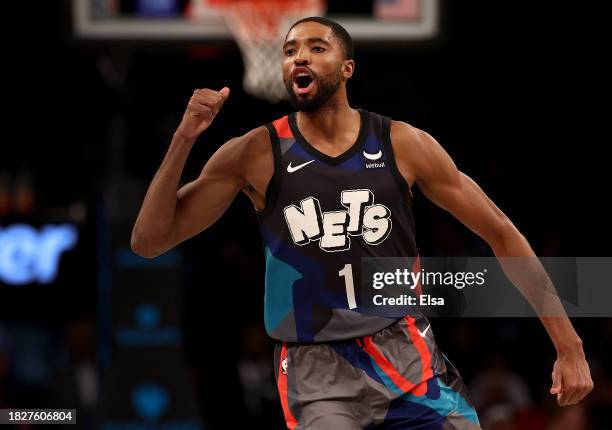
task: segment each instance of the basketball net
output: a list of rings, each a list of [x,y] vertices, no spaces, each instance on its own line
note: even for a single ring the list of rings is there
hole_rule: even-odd
[[[282,49],[286,33],[292,24],[302,18],[309,16],[321,16],[325,11],[325,0],[197,0],[207,2],[209,8],[214,8],[220,12],[239,47],[241,51],[245,70],[243,85],[245,91],[254,96],[275,103],[287,98],[287,91],[282,78],[282,66],[283,54]],[[197,9],[193,8],[191,15],[197,19]]]

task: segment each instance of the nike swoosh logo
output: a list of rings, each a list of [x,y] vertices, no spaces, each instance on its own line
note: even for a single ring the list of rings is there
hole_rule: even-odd
[[[425,337],[425,336],[428,331],[430,327],[430,325],[428,325],[426,329],[422,331],[418,329],[417,329],[419,333],[422,336],[420,337]]]
[[[292,162],[291,161],[287,167],[287,172],[292,173],[311,163],[315,161],[314,159],[295,166],[292,166]]]
[[[368,153],[364,151],[363,152],[364,157],[369,160],[375,160],[379,159],[382,155],[382,151],[380,149],[377,153],[373,154]]]

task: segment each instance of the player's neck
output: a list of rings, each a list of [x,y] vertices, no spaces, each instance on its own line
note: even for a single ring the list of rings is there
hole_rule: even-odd
[[[316,111],[312,112],[303,112],[301,111],[297,113],[297,122],[302,134],[309,135],[317,135],[324,138],[332,143],[338,137],[343,135],[347,129],[354,127],[359,128],[360,120],[360,116],[357,110],[351,108],[346,97],[332,97],[326,104]]]

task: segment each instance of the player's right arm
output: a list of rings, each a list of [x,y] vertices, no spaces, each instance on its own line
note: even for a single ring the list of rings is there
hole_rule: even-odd
[[[168,150],[148,189],[133,229],[131,239],[131,247],[134,252],[144,257],[151,258],[158,256],[213,224],[223,213],[231,203],[240,189],[246,185],[246,180],[243,172],[245,163],[241,162],[244,144],[244,140],[249,138],[249,134],[229,141],[220,147],[207,162],[198,178],[177,190],[181,175],[189,153],[198,136],[209,127],[221,107],[229,95],[229,89],[225,88],[220,91],[206,89],[196,90],[190,100],[180,125],[175,132]]]

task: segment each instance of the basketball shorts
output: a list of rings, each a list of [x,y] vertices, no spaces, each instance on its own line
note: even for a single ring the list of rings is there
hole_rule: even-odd
[[[481,429],[479,421],[464,384],[457,370],[437,348],[431,328],[426,318],[408,316],[372,335],[353,339],[322,343],[302,344],[279,342],[275,348],[275,370],[280,397],[287,428],[294,430],[375,430],[470,430]]]

